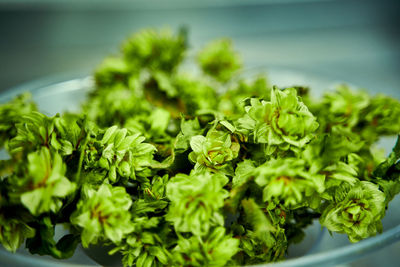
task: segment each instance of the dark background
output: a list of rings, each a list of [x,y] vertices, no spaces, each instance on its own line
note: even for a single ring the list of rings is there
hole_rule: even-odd
[[[400,18],[400,1],[319,0],[231,1],[208,0],[202,1],[124,1],[118,0],[100,1],[78,0],[66,1],[46,0],[28,1],[16,0],[0,1],[0,90],[5,90],[25,82],[50,76],[75,77],[90,74],[105,56],[117,52],[120,42],[132,33],[144,27],[155,27],[170,26],[174,29],[181,25],[188,25],[191,49],[196,49],[202,46],[209,40],[223,36],[232,38],[238,51],[242,54],[247,66],[283,67],[312,73],[325,76],[335,80],[347,81],[375,92],[384,92],[400,97]],[[353,264],[350,266],[398,266],[400,261],[400,245],[394,245]]]

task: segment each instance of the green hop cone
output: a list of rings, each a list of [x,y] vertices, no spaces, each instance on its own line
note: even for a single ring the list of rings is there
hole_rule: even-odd
[[[247,99],[249,96],[254,97],[259,97],[265,99],[269,99],[270,95],[271,88],[266,77],[262,75],[260,75],[253,80],[243,79],[239,80],[237,84],[235,83],[220,97],[218,105],[218,110],[227,116],[231,116],[235,117],[237,116],[241,116],[245,113],[243,105],[243,100]]]
[[[167,185],[167,196],[171,201],[168,212],[166,216],[167,221],[172,222],[177,232],[190,232],[196,235],[200,236],[208,234],[209,229],[214,225],[223,225],[224,221],[220,211],[224,204],[224,199],[228,197],[228,192],[222,188],[227,182],[227,178],[219,174],[212,174],[205,172],[203,173],[197,173],[189,175],[179,174],[171,179]]]
[[[325,93],[322,101],[322,105],[319,116],[319,120],[321,124],[321,128],[329,130],[332,126],[337,125],[341,125],[347,127],[354,127],[359,122],[360,118],[360,114],[362,110],[368,106],[370,102],[370,98],[367,92],[359,90],[360,91],[351,90],[350,86],[344,85],[339,85],[334,92],[329,92]]]
[[[107,57],[95,71],[95,81],[98,88],[107,88],[115,86],[116,84],[125,86],[128,85],[128,82],[131,70],[128,65],[126,61],[122,58],[116,57]]]
[[[183,237],[179,238],[177,246],[173,249],[173,254],[176,266],[225,266],[239,250],[239,240],[234,238],[227,234],[224,227],[215,227],[208,236],[204,237],[193,236],[187,239]]]
[[[362,138],[371,144],[377,141],[381,135],[395,135],[400,133],[400,105],[399,101],[387,96],[379,95],[372,98],[369,106],[364,110],[362,119],[356,128],[356,131],[361,133]]]
[[[16,125],[17,133],[15,137],[11,139],[8,145],[8,150],[11,155],[15,157],[19,157],[20,153],[25,154],[32,152],[42,147],[46,147],[56,151],[62,156],[70,155],[79,148],[80,142],[84,135],[84,132],[81,127],[83,123],[80,115],[65,114],[61,116],[58,114],[53,117],[48,117],[45,115],[36,111],[32,111],[21,117]]]
[[[53,118],[50,118],[43,114],[36,111],[33,111],[28,114],[25,114],[19,121],[16,125],[17,135],[9,141],[8,146],[8,150],[11,155],[15,155],[19,153],[27,153],[32,152],[41,147],[44,146],[48,147],[50,143],[52,134],[54,130],[54,122]]]
[[[376,233],[382,231],[382,227],[381,220],[385,212],[385,194],[379,190],[378,186],[370,182],[362,181],[353,186],[344,186],[341,193],[337,191],[335,201],[330,204],[323,212],[320,218],[321,225],[325,226],[331,231],[347,234],[351,242],[357,242],[365,238],[376,235]]]
[[[228,163],[238,157],[240,146],[237,140],[227,132],[220,131],[214,130],[210,130],[205,137],[201,135],[193,136],[190,141],[190,145],[193,151],[189,154],[189,158],[191,162],[195,163],[195,169],[199,169],[201,170],[207,168],[213,170],[231,169],[233,167]]]
[[[133,227],[129,210],[132,204],[131,196],[127,194],[124,187],[112,186],[108,184],[102,184],[97,190],[91,188],[87,189],[83,197],[78,203],[76,211],[71,216],[70,220],[72,224],[78,226],[82,229],[81,238],[83,247],[87,247],[91,244],[95,244],[100,240],[102,241],[109,240],[115,243],[121,241],[125,235],[133,231]]]
[[[6,249],[11,252],[15,252],[19,248],[26,238],[32,238],[35,234],[35,230],[29,226],[20,219],[8,218],[1,214],[0,215],[0,242],[4,247]]]
[[[359,178],[361,175],[360,169],[358,165],[361,163],[361,158],[356,154],[353,153],[348,155],[344,160],[347,162],[339,161],[323,169],[320,173],[323,173],[325,176],[325,186],[326,190],[321,196],[325,199],[331,200],[336,194],[334,190],[339,190],[340,186],[347,184],[352,186],[359,182]]]
[[[246,114],[238,120],[238,128],[240,132],[252,138],[255,143],[260,143],[267,144],[267,154],[272,154],[277,148],[284,150],[302,148],[314,137],[314,133],[319,126],[315,118],[297,95],[297,91],[293,88],[289,88],[282,90],[274,88],[271,92],[271,101],[265,101],[254,98],[250,99],[250,105],[245,107]]]
[[[31,93],[25,93],[20,95],[19,95],[9,102],[4,104],[0,104],[0,146],[1,148],[9,138],[13,137],[17,134],[16,125],[21,119],[23,115],[28,114],[33,111],[37,110],[36,104],[32,100]]]
[[[97,89],[90,97],[90,101],[84,104],[83,108],[85,113],[89,119],[97,123],[101,127],[108,127],[111,125],[125,126],[130,120],[134,119],[136,125],[135,129],[143,130],[144,118],[148,118],[151,110],[151,105],[147,101],[143,101],[143,96],[139,88],[135,84],[135,90],[122,85],[116,84],[112,88],[105,90]],[[137,79],[131,79],[133,80],[137,82]]]
[[[48,211],[56,212],[60,209],[63,203],[62,199],[75,191],[76,185],[64,176],[66,171],[66,166],[59,154],[55,153],[51,154],[49,149],[43,147],[41,150],[28,154],[28,160],[27,173],[24,177],[14,176],[10,176],[11,183],[15,184],[16,191],[15,194],[20,196],[20,200],[25,207],[34,215],[39,215]]]
[[[84,143],[83,140],[87,133],[83,130],[85,125],[86,121],[82,120],[79,116],[70,114],[66,114],[61,117],[56,117],[53,119],[55,127],[55,132],[51,135],[51,139],[50,143],[52,148],[56,149],[61,156],[71,155],[74,151],[79,149],[82,144]]]
[[[120,177],[136,179],[136,175],[141,175],[143,171],[146,171],[151,164],[153,159],[153,154],[156,149],[153,145],[142,142],[146,139],[138,133],[136,134],[130,134],[127,129],[120,129],[116,126],[112,126],[105,131],[103,135],[100,135],[96,138],[90,141],[87,150],[85,161],[84,161],[86,169],[92,168],[105,171],[107,177],[112,184],[118,181]]]
[[[221,82],[226,82],[230,80],[235,72],[241,68],[242,63],[240,58],[233,49],[231,40],[227,39],[220,39],[210,43],[198,54],[197,59],[201,68],[205,74],[209,75],[213,77],[217,80]]]
[[[281,159],[269,161],[255,169],[254,169],[253,173],[255,177],[255,182],[263,188],[263,200],[267,202],[275,199],[279,201],[282,201],[285,206],[293,208],[309,205],[314,206],[319,204],[319,198],[317,193],[322,193],[324,190],[324,175],[311,173],[307,171],[305,161],[301,159],[291,158],[283,158]]]
[[[361,140],[359,134],[353,133],[350,129],[339,126],[333,126],[328,134],[319,134],[313,141],[309,143],[301,153],[303,159],[305,159],[309,165],[312,172],[318,172],[328,166],[344,163],[340,160],[346,158],[348,155],[359,152],[363,148],[365,143]]]
[[[217,104],[217,100],[218,98],[217,93],[214,88],[210,85],[206,79],[200,79],[197,77],[195,77],[189,73],[179,73],[174,79],[174,85],[177,89],[179,93],[180,98],[186,108],[188,114],[192,115],[196,115],[199,110],[210,110],[214,109]]]
[[[183,59],[185,54],[186,46],[186,33],[185,29],[181,29],[178,34],[174,35],[170,29],[166,29],[159,31],[148,29],[149,30],[144,30],[134,35],[125,42],[122,48],[126,62],[133,68],[137,68],[139,70],[146,67],[152,70],[158,70],[168,72],[172,72]]]
[[[133,265],[138,267],[147,266],[170,266],[171,255],[170,251],[166,248],[169,242],[167,235],[168,235],[169,231],[167,224],[162,224],[159,217],[153,217],[149,218],[145,216],[143,217],[138,217],[134,218],[133,223],[134,231],[126,236],[127,237],[113,249],[108,253],[112,254],[119,252],[123,256],[122,261],[123,265],[127,267]]]

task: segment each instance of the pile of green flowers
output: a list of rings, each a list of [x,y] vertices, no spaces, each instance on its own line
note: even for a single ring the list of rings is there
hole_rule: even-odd
[[[217,266],[254,264],[284,260],[290,245],[301,241],[306,227],[316,220],[330,231],[345,234],[353,243],[382,232],[382,220],[389,203],[400,190],[400,141],[396,145],[387,159],[374,146],[381,136],[399,135],[400,131],[400,102],[384,95],[371,96],[365,91],[352,89],[345,85],[327,93],[319,100],[312,99],[307,87],[282,88],[271,86],[263,73],[253,78],[241,76],[242,62],[229,40],[223,39],[208,44],[194,58],[198,65],[197,72],[189,71],[186,57],[188,44],[185,29],[175,33],[168,30],[145,30],[132,36],[122,46],[121,53],[105,59],[94,74],[95,85],[79,113],[65,113],[50,117],[40,113],[28,93],[0,106],[0,143],[9,155],[0,162],[0,243],[13,253],[24,243],[31,253],[62,258],[70,257],[79,243],[86,248],[97,245],[110,246],[110,254],[120,253],[123,266]],[[60,239],[54,240],[55,227],[61,225],[69,232]]]

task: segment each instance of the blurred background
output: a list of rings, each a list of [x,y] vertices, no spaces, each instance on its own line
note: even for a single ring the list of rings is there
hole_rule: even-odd
[[[121,41],[135,31],[144,27],[155,27],[170,26],[174,29],[181,25],[189,26],[190,46],[195,49],[200,47],[210,39],[226,36],[233,39],[237,50],[242,53],[247,66],[279,66],[322,74],[338,80],[343,80],[374,90],[385,88],[392,91],[400,90],[400,78],[399,72],[400,62],[400,23],[399,18],[400,0],[383,0],[379,1],[367,0],[254,0],[240,1],[230,0],[176,1],[156,1],[148,0],[138,1],[106,0],[102,1],[78,0],[0,0],[0,91],[24,82],[50,75],[68,75],[72,76],[90,74],[94,68],[105,56],[116,52]]]
[[[233,38],[236,49],[242,54],[247,67],[281,67],[325,76],[335,80],[347,81],[358,86],[368,88],[376,92],[386,92],[400,97],[400,0],[383,0],[379,1],[367,0],[252,0],[242,1],[236,0],[170,1],[135,1],[109,0],[101,1],[79,0],[60,1],[54,0],[0,0],[0,92],[25,82],[51,76],[71,78],[89,75],[104,57],[117,52],[120,42],[134,32],[144,27],[158,27],[169,26],[175,30],[183,24],[189,28],[190,49],[200,48],[209,40],[221,37]],[[355,263],[350,266],[398,266],[400,261],[400,245],[396,244]]]

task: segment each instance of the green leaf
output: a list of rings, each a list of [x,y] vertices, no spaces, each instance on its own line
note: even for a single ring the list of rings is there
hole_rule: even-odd
[[[71,234],[64,235],[58,242],[55,242],[54,237],[54,226],[49,218],[45,217],[42,221],[40,221],[37,227],[36,235],[34,237],[27,239],[26,245],[29,250],[32,254],[46,255],[50,255],[57,259],[65,259],[71,257],[74,253],[77,246],[79,242],[79,237]]]

